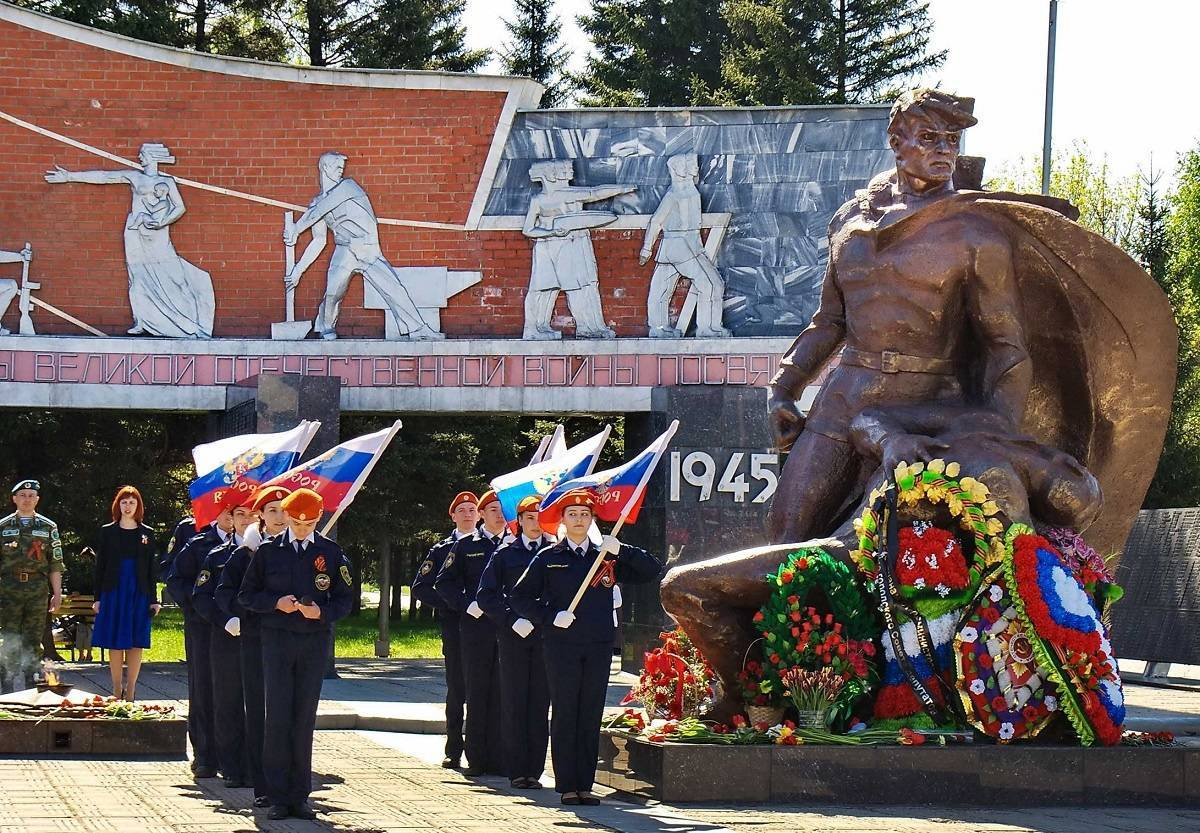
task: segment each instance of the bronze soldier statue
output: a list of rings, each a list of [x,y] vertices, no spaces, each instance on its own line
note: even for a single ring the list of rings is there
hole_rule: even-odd
[[[826,538],[835,553],[854,539],[850,520],[861,511],[864,492],[884,479],[887,463],[953,459],[992,488],[1008,520],[1066,523],[1081,531],[1101,553],[1121,547],[1156,467],[1173,391],[1177,336],[1169,303],[1152,279],[1120,249],[1072,222],[1079,214],[1067,202],[1042,196],[960,190],[955,185],[962,131],[975,123],[972,100],[924,88],[903,94],[892,109],[888,131],[897,169],[878,176],[835,214],[829,228],[829,262],[819,310],[788,351],[770,385],[770,421],[779,450],[790,451],[768,519],[769,537],[777,544],[675,568],[662,583],[663,604],[710,660],[730,690],[752,636],[749,617],[767,596],[764,578],[800,542]],[[806,418],[795,406],[801,392],[834,362]]]

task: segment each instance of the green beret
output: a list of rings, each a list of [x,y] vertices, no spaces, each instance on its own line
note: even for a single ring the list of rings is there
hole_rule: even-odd
[[[19,491],[25,489],[31,489],[39,493],[40,493],[40,484],[37,480],[31,479],[25,479],[17,482],[12,489],[12,494],[14,495]]]

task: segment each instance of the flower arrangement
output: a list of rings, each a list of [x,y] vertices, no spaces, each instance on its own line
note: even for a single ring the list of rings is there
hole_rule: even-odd
[[[1035,534],[1027,527],[1014,524],[1006,536],[1011,551],[1005,562],[1005,576],[1014,594],[1015,606],[1025,624],[1036,637],[1031,643],[1041,665],[1049,670],[1057,686],[1062,708],[1083,745],[1120,743],[1125,714],[1124,697],[1108,634],[1093,600],[1070,565],[1048,540]]]
[[[1102,613],[1106,607],[1123,597],[1124,591],[1116,582],[1114,577],[1103,557],[1093,548],[1075,530],[1059,527],[1051,527],[1038,530],[1061,554],[1087,592],[1096,601]]]
[[[663,645],[645,654],[643,668],[638,680],[622,702],[626,704],[640,699],[649,715],[676,720],[690,716],[694,717],[706,711],[712,704],[714,675],[709,665],[680,627],[672,631],[660,633]]]
[[[828,665],[817,671],[813,671],[797,667],[784,672],[781,676],[786,692],[797,712],[799,720],[803,723],[806,715],[814,715],[817,728],[825,728],[827,724],[827,716],[842,695],[846,688],[847,679]]]
[[[953,592],[937,594],[938,600],[917,605],[926,616],[937,616],[965,605],[971,598],[987,567],[1000,562],[1004,554],[1002,534],[1005,528],[999,509],[985,484],[971,477],[960,477],[959,463],[938,459],[927,463],[899,464],[894,471],[894,479],[873,490],[861,516],[853,521],[860,545],[850,555],[860,572],[871,581],[877,579],[879,571],[879,554],[886,546],[884,523],[885,501],[888,491],[896,489],[897,510],[913,509],[919,504],[942,505],[972,543],[973,555],[967,567],[967,579],[955,592],[949,583],[943,582]],[[922,589],[908,584],[908,597],[917,599]]]
[[[762,635],[763,675],[771,693],[789,691],[784,675],[795,670],[821,672],[825,669],[842,681],[842,687],[824,710],[831,725],[838,723],[850,713],[856,700],[870,689],[876,678],[874,661],[877,651],[873,638],[879,627],[857,586],[851,568],[819,549],[804,549],[792,554],[767,581],[772,587],[771,598],[753,618]],[[829,612],[821,613],[814,606],[805,604],[814,590],[827,601]]]
[[[760,661],[748,658],[742,669],[737,675],[738,691],[741,701],[748,706],[773,707],[778,706],[780,702],[780,697],[773,680],[764,674],[766,670],[764,664]]]

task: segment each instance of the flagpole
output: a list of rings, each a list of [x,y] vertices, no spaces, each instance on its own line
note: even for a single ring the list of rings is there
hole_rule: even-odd
[[[395,435],[402,426],[402,421],[397,418],[377,452],[364,469],[336,510],[325,525],[321,532],[322,535],[327,535],[344,510],[351,502]]]
[[[619,517],[609,534],[615,538],[623,526],[633,506],[637,504],[667,447],[678,428],[679,420],[673,420],[669,428],[659,440],[661,447],[656,451],[655,456],[631,497],[625,504]],[[568,612],[573,614],[597,571],[604,560],[606,553],[601,549],[567,609]]]
[[[551,435],[543,435],[538,447],[535,451],[530,460],[529,465],[533,465],[541,462],[548,447],[551,441]]]

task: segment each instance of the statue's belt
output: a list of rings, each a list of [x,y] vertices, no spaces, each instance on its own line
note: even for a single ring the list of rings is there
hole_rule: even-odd
[[[951,359],[913,356],[887,350],[880,352],[869,352],[847,347],[841,353],[841,364],[866,368],[888,373],[923,373],[945,375],[955,375],[955,365]]]

